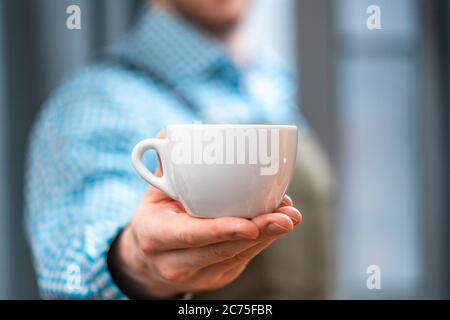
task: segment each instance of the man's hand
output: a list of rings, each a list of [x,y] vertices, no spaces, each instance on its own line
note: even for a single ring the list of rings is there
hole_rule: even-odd
[[[280,236],[293,230],[294,226],[301,222],[302,217],[299,211],[294,207],[291,199],[286,195],[276,212],[258,216],[250,220],[234,217],[223,217],[211,219],[191,217],[186,211],[181,203],[172,199],[158,189],[150,187],[135,212],[131,222],[122,232],[111,248],[108,259],[109,266],[112,274],[122,289],[131,296],[142,298],[148,297],[167,298],[183,293],[215,289],[227,285],[239,276],[251,260]]]

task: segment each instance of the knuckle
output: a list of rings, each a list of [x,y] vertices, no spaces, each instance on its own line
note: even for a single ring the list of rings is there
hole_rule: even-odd
[[[239,234],[246,228],[246,223],[242,221],[237,221],[233,222],[226,231],[225,237],[229,238],[233,238],[233,239]]]
[[[176,268],[168,267],[163,268],[159,269],[159,273],[161,277],[162,278],[166,281],[171,282],[177,282],[182,281],[184,274],[184,273]]]
[[[185,231],[183,231],[179,233],[178,237],[180,242],[192,247],[195,246],[195,240],[191,232]]]
[[[138,234],[136,235],[137,241],[137,243],[140,249],[143,253],[148,254],[154,252],[155,248],[155,245],[151,238],[146,235]]]
[[[145,254],[154,252],[155,248],[155,242],[152,235],[149,231],[149,229],[146,223],[143,223],[139,216],[140,215],[136,215],[132,218],[131,225],[133,230],[133,234],[134,240],[141,252],[145,253]]]
[[[221,248],[218,246],[212,246],[211,248],[211,252],[214,257],[221,259],[228,259],[233,257],[234,255],[234,253],[232,251]]]
[[[224,231],[222,226],[216,223],[212,223],[212,224],[208,226],[209,232],[214,235],[223,236]]]

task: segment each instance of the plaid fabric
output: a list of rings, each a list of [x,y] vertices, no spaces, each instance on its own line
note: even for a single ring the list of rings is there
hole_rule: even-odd
[[[133,30],[126,37],[106,50],[110,56],[124,58],[145,69],[150,69],[169,82],[196,104],[198,110],[190,110],[174,97],[172,91],[154,79],[107,60],[85,68],[65,81],[44,105],[32,131],[28,155],[26,189],[26,230],[33,251],[34,263],[42,296],[49,298],[127,298],[112,280],[107,268],[106,257],[110,243],[128,222],[147,186],[136,174],[131,164],[130,153],[134,145],[142,139],[154,136],[161,129],[170,124],[200,121],[207,123],[241,123],[264,122],[298,124],[301,120],[294,101],[295,81],[280,62],[270,55],[255,54],[252,62],[241,68],[232,63],[223,47],[182,20],[151,8],[145,10]],[[146,160],[153,170],[156,165],[156,157],[148,156]]]

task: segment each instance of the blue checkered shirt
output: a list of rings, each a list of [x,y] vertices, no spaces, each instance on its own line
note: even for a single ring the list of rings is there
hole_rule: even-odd
[[[130,160],[130,153],[134,145],[142,139],[155,136],[158,131],[170,124],[199,122],[210,123],[249,123],[266,122],[282,124],[297,124],[301,121],[295,101],[295,81],[283,64],[271,54],[254,53],[251,61],[244,67],[235,65],[222,46],[183,20],[149,7],[143,12],[134,28],[122,39],[107,49],[105,60],[91,65],[68,78],[54,92],[42,108],[31,134],[27,164],[26,185],[26,231],[32,250],[40,291],[44,298],[127,298],[113,281],[108,270],[106,257],[111,242],[129,221],[147,186],[134,170]],[[148,155],[147,161],[150,168],[155,169],[156,158]],[[173,92],[177,92],[194,104],[188,106]],[[117,61],[129,61],[134,68],[124,65]],[[140,70],[150,70],[156,78]]]

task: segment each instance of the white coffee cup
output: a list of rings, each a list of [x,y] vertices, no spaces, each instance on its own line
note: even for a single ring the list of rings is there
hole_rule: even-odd
[[[146,139],[138,143],[132,151],[132,162],[136,170],[147,182],[164,192],[172,198],[180,201],[191,215],[201,217],[235,216],[249,218],[265,213],[272,212],[278,207],[288,187],[296,163],[298,133],[296,126],[274,125],[213,125],[194,124],[167,126],[165,139],[156,138]],[[159,155],[163,173],[162,177],[156,177],[145,165],[143,161],[144,152],[153,148]]]

